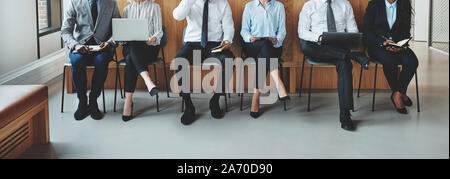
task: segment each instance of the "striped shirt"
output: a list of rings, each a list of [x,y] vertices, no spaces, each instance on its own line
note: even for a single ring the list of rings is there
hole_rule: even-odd
[[[156,46],[160,44],[161,39],[163,35],[162,26],[162,18],[160,6],[150,0],[146,0],[142,2],[138,2],[134,1],[126,7],[124,9],[124,18],[139,19],[148,19],[149,23],[149,38],[156,37],[156,42],[152,46]]]

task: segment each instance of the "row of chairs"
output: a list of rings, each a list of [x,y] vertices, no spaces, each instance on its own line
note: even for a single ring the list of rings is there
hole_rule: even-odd
[[[308,96],[307,111],[310,112],[311,96],[311,92],[313,68],[314,65],[329,66],[335,65],[332,63],[319,62],[321,61],[307,56],[303,56],[303,61],[301,74],[299,96],[302,96],[303,83],[305,66],[305,62],[310,63],[310,76],[309,81]],[[155,85],[158,85],[157,71],[156,64],[163,62],[164,69],[163,67],[165,79],[166,89],[169,89],[165,55],[164,53],[164,49],[167,44],[168,40],[168,35],[166,27],[163,27],[163,36],[160,43],[160,49],[162,57],[158,57],[158,60],[151,64],[154,69],[154,75]],[[126,66],[126,62],[124,60],[118,61],[116,49],[114,49],[114,54],[115,58],[113,60],[116,64],[115,92],[114,95],[114,112],[116,112],[117,94],[118,86],[120,93],[122,100],[125,95],[122,89],[122,86],[120,74],[120,67]],[[374,83],[373,92],[372,111],[376,110],[375,109],[375,101],[376,87],[378,66],[380,63],[376,59],[372,59],[372,61],[375,65]],[[64,99],[66,68],[71,66],[70,61],[65,63],[63,70],[62,96],[61,107],[61,113],[63,113],[64,107]],[[416,91],[417,109],[419,113],[420,111],[419,94],[417,72],[416,71],[415,77],[416,87]],[[360,97],[361,85],[363,73],[363,68],[361,68],[358,91],[357,95],[358,99]],[[231,95],[224,92],[223,96],[225,97],[225,111],[228,111],[228,99]],[[283,60],[279,59],[279,66],[281,77],[283,81]],[[240,98],[240,110],[243,111],[243,93],[237,93]],[[102,91],[103,105],[103,110],[105,114],[106,112],[105,99],[104,90]],[[222,64],[208,63],[203,63],[202,66],[219,66]],[[159,94],[156,95],[157,112],[160,112],[159,103]],[[242,38],[239,38],[239,44],[243,47],[244,42]],[[241,56],[244,60],[246,55],[242,49]],[[287,109],[287,105],[284,101],[283,105],[285,112]],[[223,79],[222,78],[223,85],[225,81],[225,75],[222,75]],[[182,113],[184,110],[184,101],[182,101]],[[169,90],[167,90],[167,97],[170,98]],[[183,43],[184,41],[184,36],[186,28],[184,29],[183,34]],[[88,68],[92,68],[92,66],[88,66]],[[222,69],[222,73],[226,70]]]

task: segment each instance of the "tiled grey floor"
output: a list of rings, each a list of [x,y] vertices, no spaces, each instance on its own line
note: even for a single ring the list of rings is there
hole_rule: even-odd
[[[50,86],[50,111],[51,144],[31,147],[21,158],[449,158],[449,56],[428,50],[423,44],[417,43],[415,49],[421,61],[419,73],[422,112],[418,114],[414,105],[410,110],[410,115],[402,115],[395,113],[389,99],[390,93],[379,92],[377,96],[376,112],[371,112],[371,93],[367,92],[363,93],[361,98],[355,98],[356,112],[352,114],[358,125],[358,130],[354,132],[347,132],[341,129],[338,120],[337,96],[335,92],[313,93],[311,112],[306,112],[306,97],[300,98],[294,96],[287,112],[283,111],[279,103],[262,107],[263,115],[259,120],[250,119],[248,105],[251,98],[245,97],[246,111],[240,112],[238,96],[234,95],[229,103],[231,109],[223,120],[211,119],[208,108],[208,96],[199,96],[194,99],[200,119],[190,127],[183,126],[179,121],[181,114],[181,100],[175,97],[168,99],[162,93],[161,112],[157,114],[154,98],[149,97],[145,91],[138,91],[135,98],[135,112],[139,116],[127,124],[121,121],[122,100],[118,104],[118,113],[112,112],[114,91],[108,90],[106,95],[107,111],[106,118],[98,122],[88,118],[80,122],[75,121],[72,116],[77,104],[76,95],[66,94],[65,113],[60,113],[60,82]],[[408,94],[415,102],[415,87],[412,83]]]

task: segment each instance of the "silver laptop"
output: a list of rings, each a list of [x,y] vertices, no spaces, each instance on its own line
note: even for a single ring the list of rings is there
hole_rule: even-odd
[[[129,19],[113,18],[112,21],[112,26],[113,32],[112,39],[115,41],[147,41],[149,37],[148,20],[144,19]]]

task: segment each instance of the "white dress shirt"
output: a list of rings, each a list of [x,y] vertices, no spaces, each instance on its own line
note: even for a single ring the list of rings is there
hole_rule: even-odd
[[[299,38],[304,40],[313,42],[317,42],[319,38],[323,33],[328,31],[327,18],[327,0],[310,0],[304,4],[303,8],[300,14],[298,28]],[[347,0],[332,0],[331,5],[335,19],[337,32],[353,32],[351,33],[359,32],[355,19],[352,6]]]
[[[231,43],[233,39],[235,31],[231,8],[227,0],[210,0],[209,5],[208,30],[208,42],[220,42],[226,40]],[[182,0],[180,4],[173,10],[173,15],[176,20],[181,21],[186,18],[188,23],[184,39],[185,42],[201,42],[202,29],[203,13],[204,0]]]
[[[146,0],[142,2],[136,2],[134,1],[126,7],[125,7],[123,12],[124,16],[124,18],[137,19],[147,19],[149,23],[149,37],[151,38],[155,37],[157,39],[155,43],[151,45],[155,46],[159,45],[162,37],[163,37],[162,22],[162,18],[161,9],[159,5],[149,0]]]

